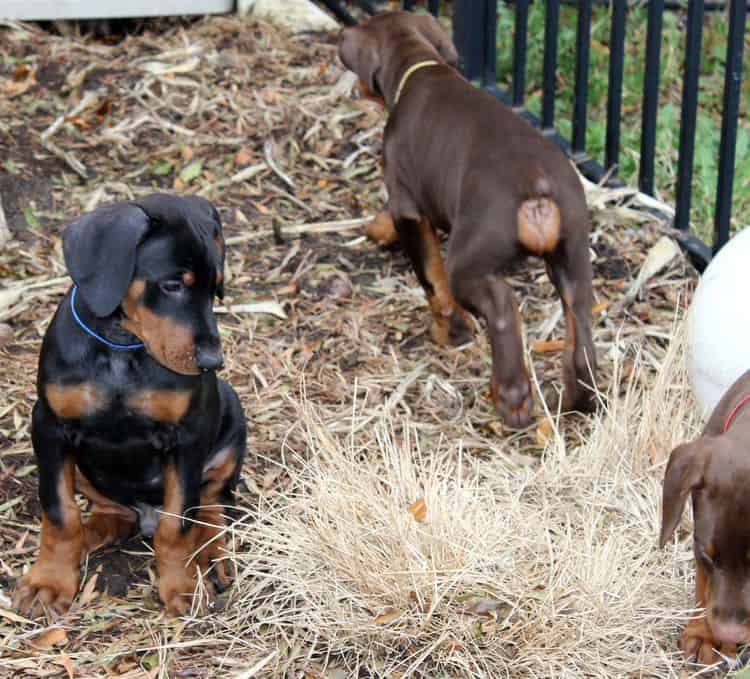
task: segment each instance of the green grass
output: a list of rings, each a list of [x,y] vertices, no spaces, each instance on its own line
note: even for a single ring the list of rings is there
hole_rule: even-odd
[[[700,87],[695,150],[691,221],[693,232],[711,243],[716,190],[728,19],[725,12],[708,13],[703,25]],[[676,182],[685,33],[685,14],[680,12],[665,12],[661,53],[660,104],[658,113],[655,170],[655,191],[660,198],[673,203]],[[623,83],[620,164],[617,174],[629,184],[637,185],[640,145],[641,105],[647,20],[646,7],[632,7],[628,12]],[[606,107],[608,83],[610,11],[608,7],[594,7],[592,19],[586,144],[588,155],[603,164],[606,127]],[[746,32],[734,182],[732,230],[736,230],[748,223],[750,215],[750,52],[750,25]],[[555,125],[565,138],[570,139],[575,64],[576,12],[574,7],[561,6],[558,45],[558,74]],[[536,2],[530,8],[528,37],[526,107],[539,116],[541,111],[544,20],[544,3]],[[514,8],[499,2],[497,75],[500,85],[510,88],[512,73],[512,41],[514,22]]]

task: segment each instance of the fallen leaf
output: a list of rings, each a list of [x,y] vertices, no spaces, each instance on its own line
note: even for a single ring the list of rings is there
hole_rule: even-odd
[[[186,145],[182,149],[181,154],[183,161],[187,162],[191,161],[194,156],[194,152],[191,147]]]
[[[551,437],[553,429],[551,421],[547,418],[546,418],[541,421],[536,430],[536,441],[539,446],[542,447],[546,446]]]
[[[424,499],[420,498],[410,505],[407,510],[413,517],[418,523],[424,522],[426,518],[427,508]]]
[[[29,645],[38,650],[48,650],[57,645],[61,645],[67,643],[68,640],[66,631],[62,628],[56,627],[49,629],[28,641]]]
[[[61,651],[59,661],[66,671],[69,679],[74,679],[74,671],[73,664],[71,658]]]
[[[625,295],[625,302],[630,303],[637,297],[644,284],[651,278],[663,269],[680,253],[680,249],[676,242],[667,236],[662,236],[650,249],[637,277]]]
[[[203,164],[201,160],[194,160],[184,167],[180,173],[179,178],[184,184],[187,184],[198,177],[201,173]]]
[[[79,598],[79,605],[83,606],[97,598],[99,593],[95,589],[98,578],[98,573],[94,573],[87,581]]]
[[[592,314],[595,316],[606,310],[609,306],[610,302],[608,301],[603,301],[596,304],[592,307]]]
[[[401,612],[396,610],[390,610],[375,617],[371,622],[371,624],[378,625],[385,625],[390,623],[396,620],[401,616]]]
[[[244,147],[235,154],[234,159],[234,164],[240,166],[249,165],[253,157],[251,153],[247,148]]]
[[[176,177],[173,182],[173,189],[176,191],[182,191],[184,188],[184,182],[178,177]]]
[[[253,206],[262,214],[266,215],[271,213],[271,210],[269,209],[265,206],[259,203],[254,201],[250,201]]]
[[[550,340],[546,341],[537,341],[530,344],[531,351],[538,353],[549,353],[562,351],[565,346],[565,342],[562,340]]]

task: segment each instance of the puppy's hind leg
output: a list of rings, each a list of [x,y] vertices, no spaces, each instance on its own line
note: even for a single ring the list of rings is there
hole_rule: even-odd
[[[425,292],[431,310],[432,318],[430,333],[433,341],[442,346],[461,346],[472,339],[472,323],[467,311],[457,304],[449,287],[437,233],[426,218],[416,220],[408,219],[400,219],[395,222],[400,241]]]
[[[596,396],[594,388],[597,364],[594,346],[591,333],[593,296],[592,291],[592,268],[589,255],[588,232],[578,230],[562,240],[554,251],[545,257],[548,275],[560,295],[566,321],[566,338],[563,358],[564,408],[569,410],[592,411],[596,404]]]

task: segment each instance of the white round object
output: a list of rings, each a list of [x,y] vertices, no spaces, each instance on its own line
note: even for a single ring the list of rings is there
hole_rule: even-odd
[[[687,336],[687,367],[689,381],[704,417],[709,416],[724,393],[750,366],[750,228],[746,228],[733,237],[712,260],[702,276],[688,311]]]

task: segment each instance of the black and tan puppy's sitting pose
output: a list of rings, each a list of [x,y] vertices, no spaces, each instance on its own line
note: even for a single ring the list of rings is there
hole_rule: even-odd
[[[212,306],[214,295],[223,295],[224,244],[218,212],[207,200],[159,194],[99,209],[76,220],[63,231],[64,258],[74,283],[58,308],[43,340],[37,379],[38,399],[33,409],[31,434],[38,467],[42,522],[39,558],[17,587],[14,605],[25,613],[61,614],[69,608],[79,586],[79,560],[85,554],[137,531],[153,537],[161,598],[170,614],[183,614],[191,604],[198,568],[204,573],[223,553],[223,507],[231,503],[246,447],[246,424],[236,392],[214,374],[224,363]],[[215,562],[208,589],[229,585],[230,571],[223,559]],[[91,501],[91,516],[84,524],[74,496],[78,491]]]

